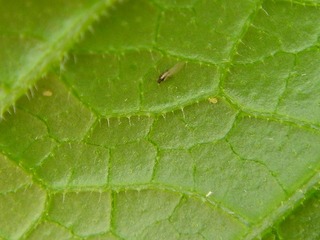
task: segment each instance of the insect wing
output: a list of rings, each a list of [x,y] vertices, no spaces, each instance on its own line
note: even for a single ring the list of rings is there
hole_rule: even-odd
[[[171,68],[166,72],[168,72],[168,76],[166,77],[169,77],[177,73],[183,68],[185,64],[184,62],[179,62],[181,63],[178,63]]]
[[[158,83],[162,83],[161,82],[166,80],[167,78],[172,76],[173,75],[177,73],[183,68],[185,64],[184,62],[179,62],[181,63],[178,63],[171,68],[160,75],[157,81]]]

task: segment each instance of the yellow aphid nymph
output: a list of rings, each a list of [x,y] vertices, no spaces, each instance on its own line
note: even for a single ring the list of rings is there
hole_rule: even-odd
[[[218,99],[214,97],[210,97],[209,99],[208,97],[208,101],[213,104],[216,104],[218,101]]]

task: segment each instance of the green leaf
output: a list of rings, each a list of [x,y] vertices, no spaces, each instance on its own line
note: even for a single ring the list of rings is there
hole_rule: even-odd
[[[46,73],[53,63],[57,62],[72,45],[77,40],[82,36],[86,28],[95,20],[99,19],[106,11],[112,0],[100,1],[96,0],[88,1],[66,2],[61,0],[55,1],[54,5],[45,1],[28,1],[19,0],[17,1],[1,1],[2,8],[0,16],[0,29],[1,33],[0,40],[1,47],[0,54],[0,116],[12,105],[14,106],[16,100],[24,94],[34,95],[33,85],[38,78]]]
[[[320,44],[320,1],[266,1],[144,0],[115,2],[111,1],[61,1],[53,3],[33,1],[2,2],[0,48],[0,106],[4,115],[0,124],[0,237],[4,239],[273,239],[316,239],[320,237],[318,207],[319,203],[320,133]],[[178,63],[183,63],[184,67],[158,85],[157,79]]]

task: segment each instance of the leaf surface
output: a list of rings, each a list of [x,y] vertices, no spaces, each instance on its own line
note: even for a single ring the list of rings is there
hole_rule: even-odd
[[[319,65],[320,3],[316,1],[210,1],[200,0],[154,1],[140,0],[113,3],[102,1],[62,1],[53,6],[33,0],[9,25],[2,24],[1,36],[4,47],[0,54],[9,58],[0,68],[1,76],[0,104],[6,111],[11,104],[16,104],[15,113],[6,112],[0,126],[0,238],[9,239],[251,239],[259,237],[266,239],[314,239],[319,236],[319,224],[309,225],[313,220],[318,222],[320,149],[320,124]],[[178,63],[186,63],[182,69],[159,84],[157,78]],[[3,24],[17,8],[6,2],[6,15],[1,16]],[[16,99],[37,81],[37,87],[32,96]],[[57,67],[57,62],[68,49],[68,54]],[[74,43],[81,34],[82,41]],[[42,73],[48,74],[39,80]],[[84,31],[90,25],[91,31]]]

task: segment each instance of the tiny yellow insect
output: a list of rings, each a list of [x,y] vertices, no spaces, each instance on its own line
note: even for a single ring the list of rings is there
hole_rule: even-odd
[[[180,62],[176,64],[173,67],[168,70],[167,70],[160,75],[157,81],[158,83],[162,83],[161,82],[166,80],[168,78],[177,73],[184,67],[185,63],[184,62]]]
[[[213,104],[216,104],[218,101],[218,99],[214,97],[210,97],[209,99],[208,97],[208,101]]]
[[[43,93],[43,96],[50,97],[53,95],[52,91],[48,90],[44,90],[46,91],[43,91],[42,95]]]

